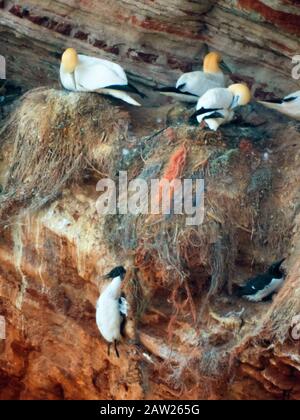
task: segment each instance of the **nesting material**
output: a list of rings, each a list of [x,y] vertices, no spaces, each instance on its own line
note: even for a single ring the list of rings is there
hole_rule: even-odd
[[[30,92],[23,97],[20,104],[2,129],[0,137],[1,141],[2,158],[5,162],[5,167],[0,175],[3,191],[0,197],[0,215],[3,221],[7,220],[7,216],[30,210],[37,210],[56,198],[67,184],[82,180],[88,168],[95,170],[104,175],[110,174],[114,169],[114,163],[119,153],[121,139],[127,135],[128,115],[99,95],[72,93],[41,88]]]
[[[183,123],[169,130],[153,134],[154,128],[150,127],[148,136],[144,138],[145,119],[141,118],[143,134],[131,133],[127,136],[128,116],[109,101],[97,95],[68,93],[42,89],[27,94],[2,132],[1,139],[0,183],[4,186],[4,193],[0,194],[1,221],[6,222],[8,216],[38,208],[53,200],[70,182],[79,182],[81,188],[87,188],[83,178],[93,176],[90,189],[96,188],[96,181],[107,175],[118,183],[118,172],[128,170],[128,181],[138,177],[150,183],[151,179],[205,179],[205,211],[203,224],[187,227],[185,214],[117,215],[106,217],[103,247],[111,248],[119,261],[134,262],[134,274],[128,284],[133,326],[131,337],[142,331],[139,337],[148,335],[160,350],[163,342],[164,353],[159,351],[157,355],[165,360],[171,357],[174,349],[184,356],[171,365],[177,384],[185,371],[194,378],[195,387],[203,387],[203,377],[208,387],[212,380],[214,390],[217,382],[224,388],[229,382],[228,370],[230,355],[241,359],[241,355],[250,345],[264,347],[269,351],[270,340],[284,342],[293,324],[293,317],[299,315],[299,187],[295,180],[299,179],[299,140],[299,131],[287,129],[276,135],[276,145],[269,144],[270,159],[264,159],[265,146],[254,140],[259,131],[256,127],[245,139],[245,129],[239,129],[238,125],[213,133]],[[283,256],[288,256],[293,252],[295,269],[290,271],[284,287],[274,304],[258,306],[240,300],[230,293],[232,283],[242,284],[245,279],[265,268],[265,264]],[[83,240],[88,240],[89,233],[83,232]],[[168,351],[167,337],[172,345]],[[257,342],[258,335],[263,342]]]
[[[247,189],[251,182],[252,168],[261,164],[260,156],[254,154],[250,157],[237,149],[229,152],[218,133],[210,133],[186,126],[174,129],[176,141],[171,143],[164,133],[152,142],[152,148],[147,144],[147,153],[143,155],[143,165],[138,159],[133,160],[130,167],[133,172],[149,183],[152,178],[171,181],[175,179],[195,179],[204,178],[206,187],[205,200],[205,216],[203,224],[191,227],[186,225],[186,215],[165,214],[111,217],[107,221],[107,237],[112,245],[119,244],[123,252],[134,252],[136,266],[140,269],[141,277],[164,287],[171,287],[173,300],[186,306],[189,302],[194,317],[195,311],[191,297],[191,288],[189,284],[191,272],[200,273],[197,279],[197,286],[200,292],[208,289],[211,295],[215,295],[231,278],[230,274],[235,262],[238,250],[238,238],[241,232],[251,237],[256,215],[251,204],[253,197],[248,196]],[[239,182],[231,186],[233,177]],[[182,300],[182,294],[186,296],[187,302]],[[243,172],[243,180],[238,174]]]

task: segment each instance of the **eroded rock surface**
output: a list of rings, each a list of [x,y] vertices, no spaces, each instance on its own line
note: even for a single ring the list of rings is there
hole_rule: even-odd
[[[258,107],[244,115],[250,126],[240,122],[224,128],[215,136],[187,124],[189,110],[173,105],[138,110],[98,97],[63,93],[43,89],[28,95],[10,127],[0,138],[0,207],[2,220],[0,242],[0,314],[6,318],[6,340],[0,340],[0,399],[19,399],[203,398],[218,399],[300,399],[300,343],[297,339],[300,309],[299,126]],[[233,72],[232,79],[249,82],[255,96],[262,98],[298,90],[298,81],[292,78],[292,57],[300,53],[299,38],[300,11],[296,1],[266,0],[157,0],[95,1],[91,0],[29,1],[0,0],[0,54],[7,58],[7,76],[24,90],[41,86],[58,87],[59,56],[66,47],[73,46],[81,52],[120,62],[148,94],[147,106],[159,105],[162,99],[151,93],[151,86],[172,84],[182,72],[200,68],[206,49],[221,51]],[[107,175],[117,177],[118,169],[128,170],[130,178],[163,175],[174,152],[184,146],[182,175],[206,176],[207,197],[204,227],[189,231],[177,217],[166,220],[138,218],[100,218],[96,210],[96,181]],[[102,283],[99,276],[121,262],[131,269],[125,290],[131,306],[126,339],[120,346],[121,359],[107,356],[107,348],[95,325],[95,305]],[[283,288],[273,301],[254,305],[240,300],[232,295],[235,285],[266,268],[269,263],[282,255],[287,256],[286,268],[288,275]],[[63,160],[62,171],[53,151],[59,150]],[[78,160],[73,166],[70,162],[70,150]],[[50,160],[44,171],[37,164]],[[31,165],[21,164],[31,158]]]
[[[294,317],[300,314],[299,217],[299,126],[286,122],[250,127],[244,123],[236,123],[214,134],[186,124],[184,109],[169,107],[148,110],[146,118],[140,119],[145,110],[115,108],[115,102],[96,96],[63,93],[52,90],[38,90],[27,95],[17,111],[16,128],[1,145],[1,181],[5,187],[0,202],[6,204],[0,242],[0,313],[6,318],[7,338],[1,342],[0,367],[0,398],[95,399],[125,398],[299,399],[300,369],[299,343],[291,333]],[[207,184],[204,226],[188,229],[179,217],[100,217],[96,209],[97,198],[96,183],[112,167],[111,177],[116,178],[120,169],[127,169],[130,180],[142,175],[145,179],[155,172],[162,177],[168,171],[173,153],[179,150],[185,150],[180,176],[203,175]],[[43,207],[16,219],[17,214],[32,206],[31,190],[16,188],[17,200],[5,201],[6,186],[14,186],[13,178],[7,183],[8,168],[15,167],[14,143],[26,132],[27,144],[36,144],[36,152],[43,155],[63,143],[62,157],[83,135],[86,151],[94,151],[86,165],[78,167],[83,176],[67,179],[59,196],[52,197],[35,181]],[[125,290],[131,307],[126,338],[120,346],[121,357],[107,356],[107,345],[101,338],[95,324],[95,305],[102,282],[99,276],[121,262],[130,268]],[[282,255],[287,256],[286,268],[288,275],[283,288],[273,301],[253,305],[231,295],[234,284],[240,284],[249,276],[265,269],[268,264]],[[97,124],[104,106],[107,116],[115,115],[122,122],[111,131],[109,118]],[[20,172],[26,183],[31,182],[31,166]],[[51,153],[48,165],[57,162]],[[32,110],[26,121],[21,117]],[[181,116],[181,125],[173,124]],[[28,135],[27,124],[34,129]],[[64,126],[56,123],[65,119]]]
[[[284,2],[280,0],[265,1],[233,0],[207,0],[203,1],[169,0],[150,1],[146,0],[133,1],[105,0],[100,1],[86,0],[39,1],[35,0],[20,1],[2,0],[0,11],[0,32],[1,36],[0,53],[7,57],[9,78],[17,80],[29,87],[34,87],[56,83],[60,55],[67,46],[73,46],[82,52],[121,62],[134,78],[147,85],[166,84],[173,82],[183,72],[199,68],[202,64],[202,58],[207,49],[218,50],[224,53],[224,57],[234,72],[234,79],[243,79],[253,86],[253,89],[260,98],[270,91],[278,95],[297,89],[297,81],[293,80],[291,73],[293,66],[291,58],[299,53],[299,7],[292,2]]]

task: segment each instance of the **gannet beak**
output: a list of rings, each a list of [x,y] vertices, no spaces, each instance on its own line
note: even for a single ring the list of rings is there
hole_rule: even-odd
[[[231,70],[223,60],[222,60],[220,64],[220,67],[224,72],[232,74],[232,71]]]

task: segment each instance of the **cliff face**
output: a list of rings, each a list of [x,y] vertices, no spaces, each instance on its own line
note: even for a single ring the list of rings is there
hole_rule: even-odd
[[[224,52],[224,57],[236,74],[236,78],[242,77],[254,85],[254,89],[261,95],[269,91],[282,94],[296,87],[296,83],[291,76],[292,65],[291,58],[300,52],[298,42],[300,22],[299,6],[289,1],[206,0],[200,2],[196,1],[176,0],[169,1],[161,0],[155,2],[146,0],[132,1],[81,0],[64,1],[18,1],[2,0],[0,8],[0,29],[1,37],[0,54],[7,56],[9,77],[32,87],[49,84],[57,81],[57,68],[62,51],[70,45],[85,53],[97,55],[121,62],[132,75],[143,83],[149,84],[174,82],[181,72],[199,68],[207,47]]]
[[[258,106],[243,115],[244,122],[227,127],[214,135],[188,124],[188,110],[172,105],[137,110],[96,95],[70,94],[52,89],[37,89],[27,94],[6,125],[1,120],[0,143],[0,206],[1,224],[0,247],[0,313],[6,320],[6,340],[0,340],[0,399],[114,399],[119,398],[300,399],[300,350],[297,319],[300,313],[299,126],[271,113],[262,114]],[[278,93],[297,87],[291,76],[291,56],[298,52],[299,8],[290,1],[210,1],[194,2],[179,0],[98,2],[85,0],[52,2],[0,2],[0,53],[8,57],[8,76],[27,87],[55,84],[57,79],[58,54],[69,44],[83,51],[119,61],[144,85],[172,82],[182,70],[199,67],[205,44],[224,52],[226,60],[236,71],[236,76],[252,82],[258,96],[274,89]],[[206,183],[204,224],[195,228],[186,227],[185,219],[175,215],[166,219],[159,216],[100,216],[97,212],[97,181],[108,176],[117,181],[119,170],[127,170],[129,179],[170,176],[171,171],[185,178],[204,177]],[[95,324],[95,302],[104,283],[99,276],[122,262],[129,270],[124,289],[131,306],[125,339],[120,345],[120,360],[112,353],[110,357]],[[235,286],[283,256],[287,256],[285,286],[272,301],[253,305],[232,295]]]
[[[248,129],[245,125],[225,128],[222,134],[208,133],[185,123],[152,136],[163,126],[186,111],[170,107],[148,109],[147,118],[140,119],[145,110],[120,109],[98,96],[70,94],[52,90],[36,90],[27,95],[2,133],[1,183],[3,187],[0,203],[2,223],[0,248],[1,270],[1,313],[6,319],[7,338],[1,344],[0,369],[1,398],[93,399],[98,398],[286,398],[297,399],[299,395],[299,343],[293,340],[292,329],[298,325],[294,320],[299,313],[299,164],[299,127],[284,127],[274,122],[269,127]],[[147,180],[170,173],[174,154],[181,155],[179,177],[205,176],[206,186],[204,224],[190,228],[181,216],[100,216],[96,209],[98,194],[95,187],[98,180],[108,175],[117,181],[118,170],[128,170],[129,181],[137,176]],[[131,304],[125,339],[120,346],[121,359],[107,355],[107,347],[95,326],[95,303],[103,283],[99,276],[121,262],[130,268],[124,292]],[[288,275],[283,289],[273,302],[250,304],[230,295],[233,288],[283,254],[288,256],[286,267]],[[71,167],[67,160],[71,152],[75,163]],[[30,155],[33,163],[27,164]]]

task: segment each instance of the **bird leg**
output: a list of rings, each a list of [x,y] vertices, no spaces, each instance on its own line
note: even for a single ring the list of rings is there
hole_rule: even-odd
[[[110,357],[110,353],[111,343],[108,343],[108,349],[107,347],[108,353],[108,357]]]
[[[118,358],[120,357],[119,352],[117,346],[117,340],[114,341],[115,351]]]

